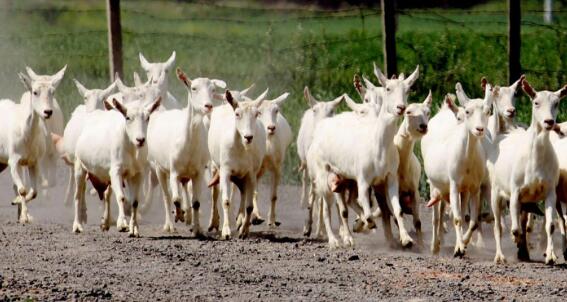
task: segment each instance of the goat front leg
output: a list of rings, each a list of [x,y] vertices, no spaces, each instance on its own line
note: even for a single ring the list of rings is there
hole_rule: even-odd
[[[398,225],[401,243],[403,248],[410,248],[413,244],[413,240],[409,235],[405,227],[404,222],[401,204],[400,205],[398,180],[397,175],[389,175],[387,181],[387,195],[391,205],[393,213]]]
[[[112,189],[109,185],[104,193],[104,201],[103,199],[104,205],[104,209],[103,216],[101,220],[101,224],[100,227],[102,231],[108,231],[110,228],[110,223],[111,211],[110,204],[112,193]]]
[[[169,179],[169,185],[171,194],[171,198],[173,203],[175,207],[175,222],[179,221],[183,222],[185,221],[184,212],[182,208],[182,200],[180,194],[180,184],[178,174],[174,170],[170,170]]]
[[[140,193],[142,185],[143,179],[142,175],[143,174],[139,173],[135,176],[130,178],[129,182],[133,197],[132,198],[132,212],[130,220],[129,229],[129,237],[139,237],[138,212],[139,203],[140,197]]]
[[[561,247],[564,259],[564,261],[567,261],[567,243],[566,224],[565,226],[566,221],[564,215],[563,217],[563,212],[561,202],[558,197],[556,204],[556,209],[558,214],[559,226],[561,237]]]
[[[19,163],[20,157],[14,155],[9,159],[8,164],[10,168],[10,171],[14,185],[15,185],[16,197],[12,202],[13,205],[20,204],[25,197],[27,192],[23,182],[23,171],[22,167]],[[20,207],[21,210],[21,206]]]
[[[82,210],[81,206],[83,205],[82,199],[84,199],[86,186],[86,171],[82,167],[79,161],[80,160],[76,160],[74,167],[74,174],[73,176],[75,179],[74,206],[75,206],[74,216],[73,229],[72,229],[74,233],[79,233],[83,232],[83,227],[81,223],[80,217]]]
[[[243,224],[240,230],[239,238],[243,239],[248,236],[251,223],[251,218],[253,210],[253,201],[254,193],[256,190],[256,184],[257,180],[255,175],[248,175],[244,181],[244,186],[241,191],[243,191],[244,194],[241,193],[241,200],[245,200],[245,214]]]
[[[480,212],[481,208],[480,199],[480,191],[474,191],[469,195],[470,199],[469,206],[470,204],[470,220],[468,229],[464,236],[463,241],[466,248],[472,237],[475,230],[479,227],[480,221]]]
[[[205,186],[205,180],[202,173],[200,173],[192,179],[192,192],[191,196],[192,224],[193,225],[192,230],[194,235],[198,238],[204,237],[200,225],[200,201],[204,199],[203,193]]]
[[[190,187],[189,182],[181,182],[182,207],[182,208],[184,215],[184,221],[187,225],[191,225],[192,223],[192,203],[191,205],[192,197],[189,193],[192,188],[188,188]]]
[[[556,192],[553,188],[548,194],[545,200],[545,228],[547,236],[547,244],[546,253],[545,264],[552,265],[557,262],[557,258],[555,255],[552,235],[553,231],[553,212],[556,205],[557,200],[556,196]]]
[[[348,210],[346,206],[345,195],[344,191],[340,193],[335,193],[336,201],[338,205],[338,212],[340,224],[339,230],[339,234],[343,240],[343,244],[348,247],[350,246],[354,246],[354,240],[350,231],[348,223]]]
[[[231,213],[230,204],[231,206],[230,193],[231,187],[230,176],[227,172],[221,169],[220,174],[220,190],[222,202],[223,212],[223,225],[221,233],[221,238],[225,240],[230,240],[231,236]]]
[[[323,219],[325,227],[327,233],[329,248],[334,249],[340,247],[339,242],[335,236],[332,229],[330,217],[330,212],[331,204],[333,201],[333,197],[331,192],[327,192],[324,196],[321,201],[321,206],[323,210]]]
[[[270,228],[274,228],[280,226],[280,222],[276,220],[276,208],[278,187],[281,179],[281,170],[279,169],[275,169],[272,176],[271,197],[270,202],[271,200],[271,204],[269,212],[269,216],[268,225]]]
[[[453,223],[455,230],[456,234],[454,254],[455,257],[460,257],[464,256],[465,252],[465,248],[463,242],[462,227],[463,221],[461,211],[462,206],[461,201],[461,197],[458,191],[457,183],[454,181],[450,181],[450,204],[453,217]]]
[[[442,232],[442,215],[441,204],[445,201],[441,201],[434,205],[433,204],[432,227],[431,252],[431,253],[435,255],[439,253],[440,249],[441,242],[440,237],[440,232]]]
[[[367,181],[361,178],[357,180],[357,188],[359,193],[358,196],[359,204],[363,210],[363,219],[368,229],[375,228],[375,222],[374,222],[370,207],[370,202],[369,195],[365,193],[369,191],[370,185]]]
[[[157,168],[156,167],[155,172],[158,182],[161,188],[163,200],[165,218],[164,222],[163,231],[168,233],[172,233],[177,232],[172,221],[171,214],[171,196],[169,190],[167,178],[167,174],[163,171]]]
[[[496,190],[492,188],[491,193],[491,205],[494,218],[494,225],[493,227],[494,231],[494,235],[496,246],[496,254],[494,260],[495,264],[501,264],[506,262],[506,259],[502,252],[501,241],[502,226],[501,222],[502,216],[501,209],[502,211],[501,202]]]
[[[421,200],[420,195],[418,190],[415,190],[413,196],[413,202],[412,206],[413,218],[413,222],[416,233],[418,243],[421,247],[423,244],[423,235],[421,226],[420,211],[420,202]]]
[[[219,185],[215,185],[212,187],[211,200],[211,210],[209,223],[208,230],[209,232],[213,232],[214,230],[219,231],[219,225],[220,217],[218,211],[217,203],[219,195]]]
[[[115,192],[116,199],[118,206],[118,216],[116,224],[117,228],[119,232],[124,232],[128,231],[129,226],[125,216],[125,204],[127,201],[124,190],[122,185],[123,183],[123,179],[119,168],[113,166],[110,170],[110,177],[112,190]]]

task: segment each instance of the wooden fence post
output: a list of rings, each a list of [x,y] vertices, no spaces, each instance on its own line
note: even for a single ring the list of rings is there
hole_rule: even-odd
[[[381,0],[382,17],[383,35],[383,43],[384,65],[385,72],[387,77],[391,77],[393,75],[397,73],[396,46],[395,33],[396,29],[395,16],[395,0]]]
[[[520,0],[508,0],[509,12],[509,21],[508,52],[509,57],[508,66],[508,81],[510,85],[517,80],[521,75],[520,49],[521,47],[521,13]]]
[[[114,81],[115,74],[118,73],[123,78],[123,64],[122,41],[122,37],[120,17],[120,0],[107,0],[107,8],[108,30],[109,57],[110,69],[110,77],[111,81]]]

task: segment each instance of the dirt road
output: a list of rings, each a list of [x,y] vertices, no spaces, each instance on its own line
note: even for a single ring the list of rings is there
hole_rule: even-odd
[[[98,229],[101,213],[100,202],[92,197],[87,201],[89,222],[83,234],[71,234],[73,208],[65,208],[62,201],[66,179],[65,171],[59,171],[59,185],[52,191],[48,200],[37,200],[30,205],[30,212],[34,219],[32,224],[23,226],[16,223],[16,208],[10,205],[12,197],[11,181],[7,171],[0,175],[0,294],[0,300],[20,300],[28,298],[40,301],[51,300],[202,300],[207,301],[230,300],[363,300],[478,300],[485,299],[565,301],[567,297],[567,270],[559,251],[559,241],[556,234],[556,251],[561,263],[552,267],[544,265],[541,250],[532,252],[533,263],[515,263],[515,249],[507,232],[503,240],[509,265],[496,266],[492,263],[494,248],[491,230],[485,235],[487,248],[481,250],[470,245],[464,259],[452,258],[453,231],[450,227],[440,256],[431,256],[428,248],[430,236],[430,210],[422,209],[426,248],[415,247],[410,250],[393,250],[385,246],[381,227],[376,233],[355,236],[357,247],[330,251],[325,242],[303,238],[301,234],[304,214],[298,205],[299,187],[284,186],[280,189],[279,220],[283,223],[277,231],[269,231],[265,225],[253,227],[251,238],[244,240],[219,241],[215,239],[199,240],[192,238],[186,225],[177,224],[178,234],[170,235],[162,233],[163,204],[157,197],[149,214],[144,216],[140,229],[142,238],[129,238],[113,229],[104,234]],[[206,201],[202,203],[202,224],[207,224],[210,203]],[[267,189],[262,185],[260,195],[266,196]],[[267,203],[261,203],[263,213],[267,213]]]

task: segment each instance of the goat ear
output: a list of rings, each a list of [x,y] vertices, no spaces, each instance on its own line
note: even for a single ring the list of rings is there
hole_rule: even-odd
[[[341,102],[345,99],[345,95],[342,95],[336,98],[332,101],[330,103],[332,108],[335,109],[336,109]]]
[[[269,91],[269,88],[265,88],[267,89],[253,101],[255,107],[260,107],[263,102],[266,98]]]
[[[399,77],[397,78],[400,80],[404,80],[405,78],[405,74],[404,73],[400,73]]]
[[[459,110],[455,103],[455,96],[451,94],[447,94],[445,97],[444,102],[444,106],[445,106],[449,109],[456,115],[457,115]]]
[[[462,86],[460,82],[458,82],[455,87],[456,91],[457,99],[458,99],[461,106],[465,106],[469,101],[470,100],[469,98],[464,91]]]
[[[225,93],[225,98],[226,100],[232,107],[234,109],[238,108],[238,103],[233,97],[230,91],[228,90],[226,90]]]
[[[65,65],[62,69],[55,74],[56,75],[51,76],[51,82],[54,87],[57,87],[63,78],[67,67],[67,65]]]
[[[525,93],[532,99],[534,99],[536,96],[536,92],[525,78],[524,78],[521,83],[522,83],[522,88]]]
[[[394,80],[398,78],[396,74],[393,74],[390,79],[393,79]]]
[[[486,106],[492,107],[493,100],[493,96],[494,97],[498,95],[499,87],[498,90],[495,86],[494,89],[491,84],[487,83],[486,82],[485,89],[485,94],[484,101]]]
[[[108,97],[115,89],[116,87],[116,81],[115,81],[104,90],[103,91],[102,93],[104,98]]]
[[[525,75],[521,75],[519,79],[510,86],[511,89],[515,92],[517,89],[520,83],[525,79]]]
[[[404,84],[405,82],[408,87],[411,87],[419,77],[419,65],[417,65],[416,68],[412,74],[408,76],[408,78],[404,80]]]
[[[433,101],[432,96],[432,92],[430,89],[429,92],[426,98],[423,103],[425,105],[429,108],[431,108]]]
[[[363,98],[366,92],[366,88],[362,85],[360,77],[358,75],[354,75],[353,82],[355,89],[362,98]]]
[[[566,85],[554,93],[557,95],[561,99],[566,96],[567,96],[567,85]]]
[[[113,105],[110,103],[108,99],[105,99],[103,102],[104,107],[106,111],[110,111],[110,110],[114,109]]]
[[[313,107],[317,104],[317,100],[312,96],[308,87],[309,86],[305,86],[304,91],[304,97],[305,99],[308,103],[311,108]]]
[[[388,80],[387,78],[381,71],[377,66],[375,62],[373,62],[373,67],[375,76],[377,77],[379,81],[382,86],[386,86],[387,80]]]
[[[39,76],[28,66],[25,67],[25,68],[28,75],[31,80],[37,80]]]
[[[344,99],[347,105],[352,111],[356,111],[358,108],[359,104],[357,103],[352,99],[346,94],[347,93],[343,94]]]
[[[126,93],[128,91],[128,87],[124,85],[124,84],[120,78],[118,74],[115,75],[115,80],[116,86],[121,93]]]
[[[372,89],[376,88],[376,85],[375,85],[369,80],[364,76],[362,76],[363,79],[367,88]]]
[[[182,70],[178,67],[176,70],[176,73],[179,80],[188,88],[190,88],[191,84],[191,81]]]
[[[279,107],[281,107],[283,104],[287,99],[290,94],[287,92],[286,92],[275,99],[271,101]]]
[[[87,90],[77,79],[73,79],[74,82],[78,90],[80,95],[84,98],[87,91]]]
[[[483,76],[481,79],[481,87],[484,92],[486,90],[486,86],[488,82],[486,78]]]
[[[147,106],[148,107],[147,110],[148,113],[151,114],[156,110],[158,109],[161,104],[161,100],[162,100],[161,96],[160,96],[152,103]]]
[[[170,57],[165,63],[165,68],[167,71],[171,70],[171,69],[174,64],[176,60],[176,53],[177,52],[173,51]]]
[[[133,73],[133,78],[135,86],[142,86],[144,84],[141,79],[138,73],[136,72]]]
[[[151,63],[149,63],[143,55],[142,53],[139,53],[139,58],[141,65],[142,68],[147,71],[151,68]]]
[[[211,82],[217,87],[223,89],[225,89],[227,86],[225,81],[216,79],[212,79]]]
[[[254,88],[255,84],[254,83],[252,84],[247,88],[243,90],[240,91],[240,94],[244,96],[246,96],[249,91],[250,93],[250,90]]]
[[[32,82],[31,78],[21,73],[18,73],[18,77],[19,77],[21,81],[24,85],[26,89],[27,90],[31,92],[32,90]]]
[[[126,107],[115,98],[112,99],[112,104],[114,108],[115,109],[121,113],[124,117],[127,117],[127,111]]]

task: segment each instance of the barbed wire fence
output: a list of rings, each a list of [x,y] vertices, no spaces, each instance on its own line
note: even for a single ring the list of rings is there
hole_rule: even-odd
[[[175,4],[180,9],[158,10],[148,2],[142,4],[127,2],[121,8],[125,77],[139,69],[138,52],[165,59],[173,49],[178,51],[178,66],[188,68],[194,75],[212,75],[226,80],[234,88],[246,87],[253,82],[277,92],[292,91],[293,100],[284,110],[294,129],[298,129],[301,115],[306,106],[302,99],[302,88],[307,85],[323,100],[347,92],[353,95],[352,78],[354,74],[365,74],[372,79],[372,61],[381,66],[383,61],[382,44],[381,11],[376,8],[352,7],[334,10],[290,8],[236,7],[210,3]],[[397,14],[397,60],[400,71],[410,72],[418,63],[422,68],[422,76],[411,97],[415,102],[431,88],[438,100],[447,92],[453,91],[455,82],[460,81],[467,90],[476,91],[482,74],[499,84],[507,83],[507,10],[417,9],[398,9]],[[8,27],[0,35],[0,53],[5,62],[0,74],[0,87],[6,91],[19,91],[15,74],[26,65],[33,65],[48,72],[68,63],[74,77],[84,80],[92,87],[104,86],[109,79],[106,8],[69,2],[65,5],[15,6],[9,8],[7,22],[37,25]],[[542,10],[527,9],[522,11],[522,70],[540,86],[556,89],[567,82],[567,49],[563,42],[567,40],[567,10],[553,10],[556,20],[553,24],[544,23]],[[80,100],[69,80],[62,85],[62,101],[66,114],[70,113]],[[298,179],[293,170],[297,163],[295,152],[288,152],[286,179],[294,183]],[[181,96],[187,92],[174,85],[175,94]],[[64,25],[72,19],[74,26]]]

